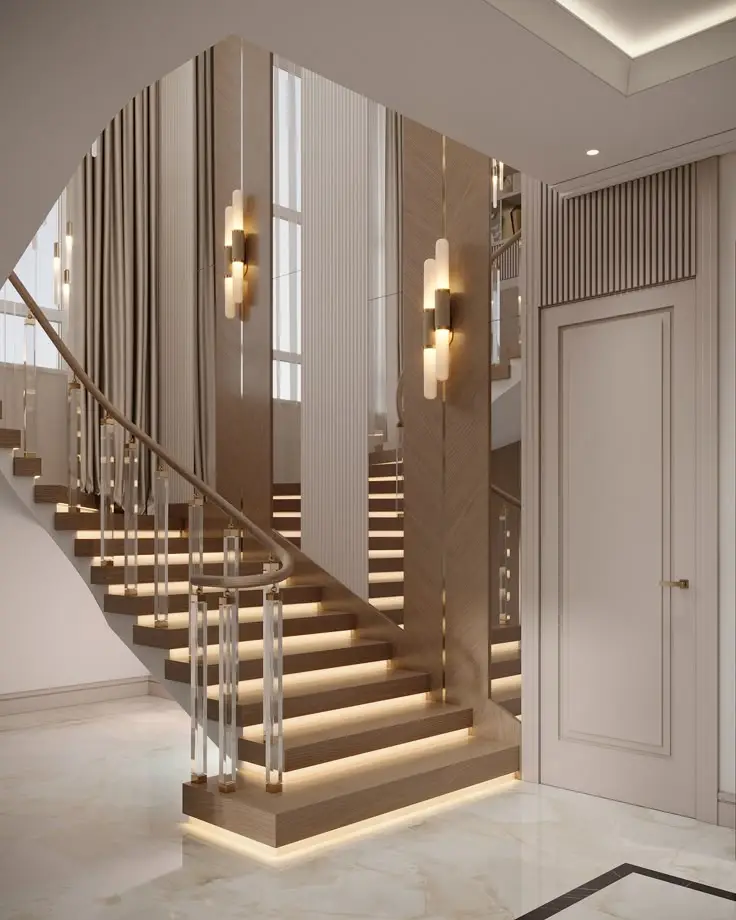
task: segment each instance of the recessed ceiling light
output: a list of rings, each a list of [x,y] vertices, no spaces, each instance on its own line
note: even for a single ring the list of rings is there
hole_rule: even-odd
[[[589,156],[596,156],[601,152],[597,149],[592,149],[586,150],[586,154]]]

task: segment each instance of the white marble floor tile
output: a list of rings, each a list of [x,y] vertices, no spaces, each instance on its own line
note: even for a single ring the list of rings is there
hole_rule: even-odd
[[[729,830],[551,788],[513,783],[483,798],[382,833],[276,867],[218,849],[181,835],[181,782],[188,777],[188,717],[173,703],[154,697],[93,706],[71,714],[68,722],[0,731],[0,920],[193,920],[243,918],[250,920],[475,920],[510,920],[625,862],[736,891],[733,833]],[[700,913],[692,920],[712,920]]]
[[[725,900],[716,896],[681,887],[661,880],[632,874],[559,913],[559,920],[634,920],[736,920],[736,902]]]

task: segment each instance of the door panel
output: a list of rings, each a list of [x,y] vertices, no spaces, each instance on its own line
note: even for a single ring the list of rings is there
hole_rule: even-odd
[[[694,475],[695,471],[693,291],[690,283],[548,310],[543,314],[541,781],[683,814],[695,813],[694,628],[691,592],[661,587],[662,581],[694,575]]]

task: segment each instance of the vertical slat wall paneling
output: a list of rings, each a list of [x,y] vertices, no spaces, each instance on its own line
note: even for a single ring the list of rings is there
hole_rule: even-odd
[[[543,189],[541,210],[542,234],[540,245],[542,271],[541,288],[542,306],[551,306],[577,300],[610,295],[649,286],[684,280],[694,276],[696,270],[695,217],[696,202],[694,165],[690,164],[649,176],[575,198],[561,199],[551,188]]]
[[[305,552],[353,591],[366,598],[368,582],[368,422],[369,395],[368,348],[368,306],[370,276],[369,139],[370,101],[313,73],[304,72],[302,87],[303,290],[302,349],[302,544]]]
[[[192,61],[187,63],[160,80],[160,141],[161,161],[160,184],[160,296],[161,324],[159,343],[160,379],[160,431],[162,445],[189,468],[194,466],[194,353],[195,259],[194,112],[194,74]],[[171,501],[187,501],[192,489],[175,475],[170,484]]]
[[[512,717],[488,700],[490,628],[491,490],[491,355],[488,329],[490,229],[489,158],[448,138],[446,149],[447,238],[450,242],[450,283],[453,294],[453,330],[450,377],[446,386],[444,551],[445,555],[446,695],[448,701],[474,707],[474,732],[497,738]]]
[[[215,46],[214,62],[215,188],[215,240],[224,241],[224,209],[231,201],[233,191],[241,186],[244,194],[248,265],[245,304],[242,316],[226,320],[224,313],[224,245],[215,246],[217,287],[216,316],[216,483],[219,491],[262,527],[270,527],[272,498],[271,403],[272,371],[271,294],[271,120],[272,66],[270,54],[233,36]],[[241,101],[241,67],[243,88]]]
[[[440,400],[428,401],[423,396],[423,261],[433,256],[436,240],[443,235],[442,214],[442,136],[405,118],[403,124],[403,214],[402,233],[404,400],[405,427],[404,432],[404,527],[405,539],[404,625],[411,656],[404,664],[424,668],[431,676],[433,690],[437,695],[442,689],[443,611],[442,595],[443,513],[442,484],[443,475],[442,408]],[[451,375],[457,358],[451,353]]]

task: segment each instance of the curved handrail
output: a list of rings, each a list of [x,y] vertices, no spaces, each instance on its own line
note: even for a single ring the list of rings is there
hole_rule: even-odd
[[[491,491],[496,494],[508,503],[520,509],[522,507],[521,500],[494,484],[490,484]]]
[[[295,562],[289,551],[198,477],[183,466],[145,432],[124,416],[94,383],[54,329],[42,310],[13,271],[8,279],[40,326],[84,388],[107,413],[135,438],[143,444],[167,466],[177,473],[230,518],[266,546],[281,565],[275,571],[257,575],[230,577],[207,575],[192,576],[192,585],[234,590],[275,584],[285,580],[293,573]]]

